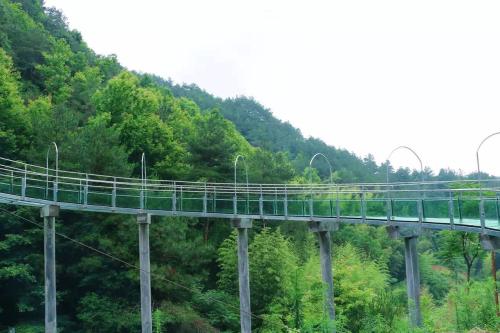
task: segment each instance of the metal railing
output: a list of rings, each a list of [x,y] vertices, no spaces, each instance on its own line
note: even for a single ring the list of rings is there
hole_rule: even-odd
[[[0,193],[16,197],[21,201],[36,201],[64,203],[73,205],[105,207],[111,211],[123,208],[153,211],[186,212],[196,213],[202,216],[209,213],[261,216],[279,216],[291,220],[299,218],[330,218],[335,219],[350,218],[387,220],[387,198],[390,197],[390,221],[396,221],[444,223],[454,225],[481,226],[480,203],[484,205],[484,227],[500,230],[500,208],[499,203],[500,179],[386,183],[332,184],[275,184],[195,182],[149,179],[143,173],[141,178],[134,178],[92,174],[61,170],[29,164],[0,157]]]

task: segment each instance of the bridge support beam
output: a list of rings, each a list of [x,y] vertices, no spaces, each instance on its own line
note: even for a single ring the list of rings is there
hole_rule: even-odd
[[[405,254],[406,276],[408,300],[409,315],[411,324],[414,327],[418,327],[422,326],[422,319],[420,305],[420,277],[418,261],[417,244],[420,233],[419,229],[415,228],[391,226],[387,228],[387,229],[391,237],[396,238],[400,237],[404,238],[405,248]]]
[[[240,315],[240,324],[242,333],[251,333],[251,313],[250,296],[249,273],[248,246],[248,229],[252,227],[252,220],[244,218],[245,219],[233,219],[231,222],[233,227],[238,229],[238,269],[239,281]]]
[[[59,216],[59,206],[53,205],[49,205],[41,207],[41,216],[44,220],[44,257],[45,291],[45,333],[56,333],[57,329],[56,295],[56,278],[55,255],[55,218]]]
[[[141,307],[141,313],[142,333],[152,333],[152,322],[151,299],[150,265],[149,227],[151,220],[151,214],[141,213],[137,215],[137,221],[139,228],[139,242],[140,276]]]
[[[331,332],[335,332],[335,328],[334,324],[335,318],[334,292],[332,266],[331,251],[331,243],[330,232],[338,230],[338,223],[334,222],[325,222],[309,221],[309,230],[317,235],[319,244],[322,279],[325,286],[325,308],[329,318],[332,321]]]
[[[500,250],[500,238],[498,237],[483,234],[480,235],[480,240],[482,248],[485,250],[491,251]]]

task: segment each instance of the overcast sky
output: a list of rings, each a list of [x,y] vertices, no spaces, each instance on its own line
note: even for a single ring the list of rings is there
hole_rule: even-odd
[[[132,70],[153,73],[180,83],[194,83],[211,93],[221,97],[252,96],[280,118],[299,128],[304,135],[319,137],[329,144],[346,149],[362,156],[372,153],[378,162],[384,161],[390,151],[398,145],[408,145],[418,152],[425,165],[435,170],[447,167],[467,173],[475,170],[475,149],[486,135],[500,130],[500,1],[402,1],[360,1],[194,0],[142,1],[120,0],[45,0],[46,6],[55,6],[63,11],[71,27],[80,31],[90,47],[100,54],[116,54],[123,65]],[[484,171],[500,175],[500,135],[488,141],[481,150],[481,164]],[[394,155],[393,165],[415,168],[419,165],[410,154],[402,151]]]

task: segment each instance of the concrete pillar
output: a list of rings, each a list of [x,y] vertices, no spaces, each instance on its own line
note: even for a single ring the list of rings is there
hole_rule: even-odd
[[[497,256],[496,251],[500,249],[500,237],[487,235],[482,233],[480,236],[480,241],[483,249],[491,252],[491,267],[494,289],[494,298],[495,300],[497,317],[500,316],[500,308],[499,293],[497,283],[497,279],[496,270],[497,272],[496,258]]]
[[[317,234],[320,248],[320,262],[323,282],[326,288],[325,291],[325,310],[333,324],[335,318],[334,293],[331,254],[331,243],[330,232],[333,231],[338,230],[338,223],[334,222],[323,222],[309,221],[309,230]],[[332,332],[335,332],[335,326],[332,324]]]
[[[137,215],[137,221],[139,228],[139,246],[140,268],[140,280],[141,302],[141,313],[142,333],[152,333],[152,322],[151,299],[150,265],[149,229],[149,226],[151,222],[151,214],[141,213]]]
[[[41,207],[41,216],[44,220],[44,257],[45,291],[45,333],[56,333],[57,329],[56,295],[56,279],[55,256],[55,218],[59,216],[59,206],[53,205],[49,205]]]
[[[387,228],[388,231],[391,237],[395,238],[400,237],[404,237],[405,249],[405,256],[406,276],[409,314],[410,320],[412,327],[418,327],[422,326],[422,319],[420,305],[420,279],[417,248],[418,237],[420,233],[418,228],[409,228],[393,226]]]
[[[420,278],[418,262],[418,255],[416,245],[417,245],[418,235],[413,237],[404,237],[405,247],[405,256],[406,272],[407,288],[409,307],[409,313],[412,326],[422,326],[422,320],[420,308]]]
[[[248,248],[248,229],[252,227],[252,220],[244,218],[245,219],[232,219],[232,226],[238,229],[238,265],[239,285],[240,307],[240,317],[241,333],[251,333],[251,311],[250,296],[249,273]]]

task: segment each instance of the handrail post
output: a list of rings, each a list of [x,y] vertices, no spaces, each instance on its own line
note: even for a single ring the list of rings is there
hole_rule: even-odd
[[[216,188],[217,187],[213,186],[213,210],[214,214],[216,211],[217,195],[216,197],[217,192],[216,194]]]
[[[458,193],[458,206],[459,220],[461,224],[463,219],[462,214],[462,193],[460,190]]]
[[[144,210],[144,193],[143,189],[141,189],[139,198],[140,200],[140,209],[143,210]]]
[[[361,187],[361,215],[363,222],[366,220],[366,196],[364,186],[363,184]]]
[[[143,210],[146,208],[146,198],[147,192],[146,194],[147,178],[147,173],[146,164],[145,153],[143,152],[141,156],[141,182],[140,203],[140,209]]]
[[[391,195],[391,190],[389,186],[390,185],[387,185],[386,200],[387,219],[387,221],[389,224],[392,219],[393,214],[392,199],[390,193]]]
[[[284,192],[284,214],[285,220],[288,220],[288,202],[287,187],[285,183]]]
[[[173,184],[172,202],[172,210],[174,215],[176,214],[177,210],[177,186],[175,180]]]
[[[246,209],[246,214],[249,215],[250,211],[250,196],[248,182],[247,184],[247,192]]]
[[[500,202],[499,194],[500,193],[496,192],[496,210],[497,220],[500,225],[500,204],[499,200]]]
[[[449,193],[449,208],[448,206],[449,213],[449,217],[450,221],[451,229],[454,229],[454,211],[453,194],[451,190]]]
[[[260,189],[259,206],[259,213],[262,219],[263,215],[264,217],[263,204],[263,196],[262,185],[260,185]]]
[[[82,204],[82,193],[83,189],[82,184],[82,179],[79,179],[78,197],[78,204]]]
[[[237,215],[237,200],[236,191],[233,196],[233,215]]]
[[[183,185],[180,185],[180,194],[179,207],[180,205],[179,209],[182,213],[183,209]]]
[[[88,197],[89,187],[88,182],[89,184],[88,174],[86,174],[86,183],[84,189],[84,205],[87,206],[88,202]]]
[[[309,214],[312,221],[314,213],[313,210],[313,201],[312,196],[313,198],[313,193],[312,184],[310,184],[310,189],[309,206]]]
[[[330,212],[329,216],[332,217],[334,216],[333,207],[333,189],[330,183],[329,189],[328,191],[330,195],[329,196],[329,204]]]
[[[274,215],[278,215],[278,208],[277,193],[277,189],[275,186],[275,195],[273,205],[274,203]]]
[[[337,183],[336,187],[336,191],[337,195],[336,200],[336,214],[337,222],[340,222],[340,200],[339,196],[340,196],[339,190],[339,186]]]
[[[113,182],[112,199],[112,207],[115,208],[116,208],[116,192],[117,194],[116,185],[116,178],[115,176]]]
[[[12,170],[10,173],[10,191],[13,195],[14,193],[14,174]]]
[[[420,228],[422,227],[423,219],[423,199],[419,198],[417,201],[417,202],[418,220]]]
[[[484,200],[481,196],[480,199],[479,206],[480,212],[480,221],[481,227],[483,234],[485,231],[485,215],[484,204]]]
[[[56,180],[54,184],[53,185],[53,201],[56,202],[58,201],[58,181],[56,176]]]
[[[207,215],[207,185],[205,181],[204,185],[204,189],[203,206],[203,214]]]
[[[25,162],[24,175],[23,173],[22,184],[21,195],[23,200],[24,200],[26,196],[27,180],[27,165]]]

